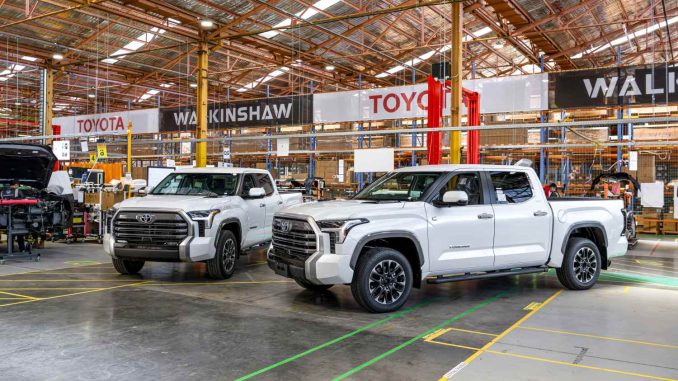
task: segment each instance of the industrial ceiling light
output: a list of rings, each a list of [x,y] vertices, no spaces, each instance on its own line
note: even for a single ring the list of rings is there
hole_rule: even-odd
[[[198,84],[197,86],[197,83],[191,83],[190,86],[192,88],[197,88]]]
[[[59,61],[57,60],[61,60],[65,57],[60,53],[54,53],[52,57],[53,59]]]
[[[214,27],[214,22],[210,20],[204,19],[202,20],[200,20],[200,24],[201,28],[206,29],[208,29]]]
[[[88,97],[90,98],[94,98],[97,96],[94,94],[88,94]]]
[[[335,66],[331,65],[327,65],[326,67],[325,65],[325,70],[328,71],[333,71],[335,70]]]

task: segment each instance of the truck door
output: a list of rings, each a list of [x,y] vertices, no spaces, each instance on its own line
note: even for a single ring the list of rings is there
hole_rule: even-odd
[[[552,211],[545,198],[541,188],[535,188],[531,185],[540,183],[536,177],[531,180],[527,171],[487,171],[487,175],[492,188],[493,207],[495,218],[494,251],[495,257],[494,269],[506,269],[514,267],[536,266],[545,264],[548,258],[552,227]]]
[[[241,197],[243,198],[247,211],[247,223],[248,232],[245,238],[244,245],[247,246],[262,242],[265,240],[264,234],[266,213],[266,207],[265,198],[250,199],[248,196],[250,189],[259,187],[256,178],[254,174],[244,174],[241,190]]]
[[[477,270],[487,270],[492,268],[494,260],[493,247],[494,223],[493,212],[488,195],[482,185],[480,172],[454,172],[436,194],[436,199],[425,205],[428,222],[429,254],[431,271],[438,274],[445,273],[449,274]],[[435,202],[442,200],[442,195],[448,191],[465,191],[468,197],[468,205],[442,206]]]
[[[274,215],[282,206],[282,199],[279,194],[275,192],[273,182],[269,174],[256,174],[255,176],[257,180],[257,186],[262,188],[266,191],[266,195],[263,201],[266,204],[265,211],[264,235],[266,240],[271,239],[272,233],[272,222]]]

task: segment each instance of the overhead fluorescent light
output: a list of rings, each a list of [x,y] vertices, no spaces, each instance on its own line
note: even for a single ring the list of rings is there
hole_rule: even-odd
[[[22,56],[21,59],[27,61],[33,62],[37,61],[38,58],[30,56]]]
[[[577,59],[581,58],[585,55],[592,53],[597,53],[609,48],[620,45],[626,42],[630,42],[634,39],[656,31],[667,26],[678,22],[678,16],[668,19],[668,23],[663,21],[646,28],[642,28],[636,31],[613,40],[606,44],[588,49],[571,56],[569,57],[572,59]]]
[[[342,0],[319,0],[310,7],[302,11],[296,13],[295,16],[302,18],[303,20],[307,20],[312,17],[319,13],[319,11],[325,10],[334,5],[340,2]],[[264,32],[259,34],[260,36],[269,39],[281,33],[277,29],[272,31]],[[276,28],[280,28],[290,26],[292,21],[290,18],[288,18],[280,22],[273,27]]]
[[[238,92],[244,92],[254,88],[259,85],[267,82],[289,71],[289,67],[281,67],[281,68],[271,72],[265,76],[257,79],[257,80],[251,82],[236,90]]]
[[[65,57],[62,54],[58,53],[54,53],[52,57],[55,60],[61,60]]]
[[[327,65],[326,67],[325,65],[325,70],[328,71],[333,71],[335,70],[335,66],[331,65]]]
[[[206,29],[214,27],[214,22],[210,20],[202,20],[201,19],[200,24],[201,27]]]

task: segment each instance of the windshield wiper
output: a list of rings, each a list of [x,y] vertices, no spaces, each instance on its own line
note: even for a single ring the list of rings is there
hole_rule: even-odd
[[[373,203],[377,204],[386,203],[396,203],[405,202],[402,200],[379,200],[363,199],[359,199],[357,200],[362,201],[366,203]]]
[[[210,198],[217,198],[221,196],[221,195],[215,192],[209,191],[207,191],[205,197]]]

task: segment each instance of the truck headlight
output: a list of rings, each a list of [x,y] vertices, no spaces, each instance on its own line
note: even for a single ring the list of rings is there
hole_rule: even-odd
[[[330,233],[335,235],[335,243],[343,243],[345,240],[347,235],[352,228],[359,225],[364,224],[370,221],[364,218],[360,218],[358,219],[336,220],[329,220],[317,221],[317,223],[320,228],[322,232]]]
[[[209,230],[212,226],[213,220],[216,215],[221,212],[219,209],[214,209],[210,210],[191,211],[187,213],[190,218],[195,221],[205,221],[205,227]]]

